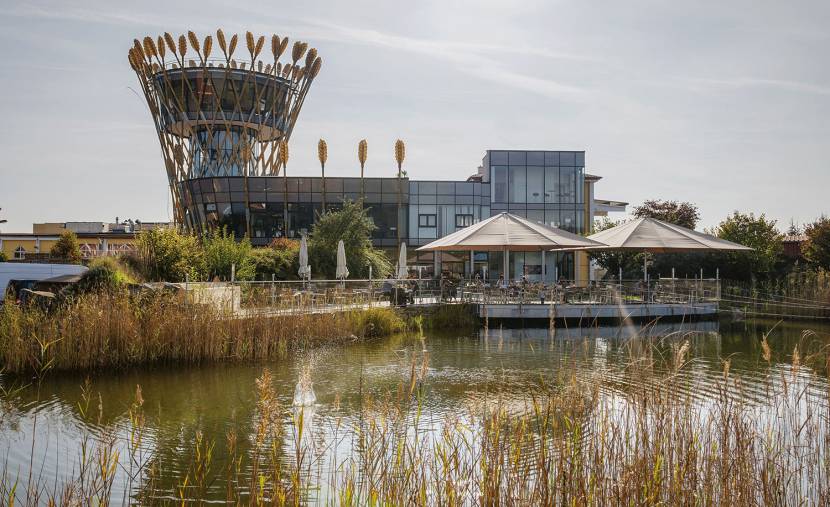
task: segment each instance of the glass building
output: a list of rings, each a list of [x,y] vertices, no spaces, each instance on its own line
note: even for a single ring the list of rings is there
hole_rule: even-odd
[[[401,180],[402,216],[398,216],[398,178],[365,178],[365,205],[377,228],[372,239],[376,246],[396,251],[399,226],[402,238],[410,247],[410,264],[424,276],[434,276],[439,270],[466,276],[476,273],[494,279],[502,275],[502,252],[465,252],[417,253],[415,248],[503,211],[582,235],[596,216],[615,211],[624,211],[626,203],[614,201],[598,201],[593,198],[593,186],[600,178],[585,173],[585,153],[581,151],[534,151],[492,150],[487,152],[476,174],[462,181]],[[215,177],[208,168],[202,177],[182,181],[180,190],[188,218],[199,227],[227,227],[238,237],[246,236],[249,222],[251,240],[254,245],[266,245],[278,237],[296,238],[310,231],[316,216],[322,212],[323,180],[319,177]],[[556,278],[581,281],[589,278],[587,258],[582,254],[546,253],[544,266],[541,253],[510,253],[510,279],[525,275],[532,280],[552,281]],[[326,177],[326,209],[337,209],[344,200],[359,200],[361,178]],[[284,223],[284,209],[287,201],[288,223]]]

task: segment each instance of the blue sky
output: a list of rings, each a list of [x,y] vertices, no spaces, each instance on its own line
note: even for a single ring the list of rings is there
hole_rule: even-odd
[[[700,206],[703,226],[713,226],[733,210],[765,212],[786,228],[790,221],[805,222],[830,211],[830,28],[830,1],[630,2],[539,1],[315,2],[48,2],[34,0],[3,5],[0,14],[0,41],[5,50],[0,72],[0,204],[6,232],[30,232],[32,221],[113,220],[115,216],[164,221],[170,217],[169,195],[154,130],[125,55],[135,37],[187,31],[275,33],[309,42],[323,56],[323,68],[310,93],[292,139],[289,174],[317,174],[316,140],[325,137],[329,147],[328,175],[357,175],[356,144],[363,137],[369,141],[368,176],[393,175],[393,141],[399,137],[407,142],[406,168],[412,178],[462,179],[474,172],[487,148],[586,150],[586,171],[603,176],[596,197],[639,203],[648,198],[688,200]]]

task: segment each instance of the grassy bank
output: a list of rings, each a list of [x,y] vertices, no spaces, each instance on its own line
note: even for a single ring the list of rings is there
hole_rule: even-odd
[[[164,295],[136,296],[120,292],[112,294],[86,294],[49,313],[34,308],[24,309],[11,305],[0,307],[0,369],[13,373],[33,372],[41,374],[51,370],[78,371],[158,363],[195,364],[214,361],[263,360],[283,357],[290,349],[382,336],[405,330],[404,320],[392,309],[380,308],[354,312],[273,317],[261,316],[233,319],[210,306],[185,305],[173,297]]]
[[[360,398],[360,417],[322,441],[302,410],[281,405],[268,369],[251,387],[257,400],[255,420],[229,430],[223,443],[208,441],[200,433],[161,452],[167,459],[138,459],[147,423],[140,389],[128,411],[131,431],[96,436],[72,481],[56,491],[26,483],[25,477],[0,476],[0,496],[23,505],[51,501],[56,505],[123,502],[112,495],[115,467],[129,469],[127,490],[136,503],[224,501],[239,505],[297,505],[313,501],[335,505],[827,505],[830,497],[830,447],[828,393],[803,380],[803,368],[827,375],[827,350],[806,357],[795,348],[788,364],[773,355],[766,341],[762,341],[766,397],[772,412],[761,414],[725,359],[721,377],[714,377],[716,395],[702,406],[684,372],[697,366],[688,359],[690,343],[679,339],[670,346],[632,339],[625,367],[577,377],[574,364],[589,357],[572,357],[553,378],[529,390],[524,404],[503,401],[497,393],[451,420],[421,421],[420,409],[430,401],[428,356],[413,357],[409,377],[382,396]],[[164,468],[171,459],[182,459],[182,476],[171,477]],[[319,468],[321,455],[334,462],[326,469]],[[220,447],[228,454],[220,459],[213,452]],[[631,385],[625,379],[633,377],[642,381]],[[88,390],[83,400],[95,399]],[[346,451],[339,445],[352,442]]]

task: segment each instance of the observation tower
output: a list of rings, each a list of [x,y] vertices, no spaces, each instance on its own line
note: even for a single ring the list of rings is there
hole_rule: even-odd
[[[228,38],[219,29],[214,37],[209,35],[201,39],[192,31],[177,38],[168,32],[155,38],[148,36],[136,41],[127,54],[130,64],[137,76],[148,105],[158,136],[170,187],[176,222],[191,230],[200,230],[206,221],[196,215],[187,181],[201,178],[244,177],[245,208],[249,208],[247,177],[279,175],[281,169],[278,148],[281,141],[289,139],[311,84],[320,71],[322,61],[314,48],[309,49],[306,42],[295,41],[288,52],[288,37],[270,36],[270,47],[266,49],[266,37],[245,33],[244,48],[238,48],[240,38],[235,34]],[[250,219],[246,212],[245,226],[250,234]]]

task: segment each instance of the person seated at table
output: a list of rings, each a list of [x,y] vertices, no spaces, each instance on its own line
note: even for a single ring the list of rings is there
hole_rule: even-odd
[[[499,288],[505,288],[505,284],[504,275],[500,275],[497,282],[496,286]]]
[[[390,274],[384,281],[381,287],[381,292],[384,296],[388,297],[391,302],[391,297],[393,292],[394,286],[394,282]]]
[[[409,297],[410,303],[414,304],[416,297],[419,291],[419,287],[418,280],[414,278],[409,278]]]

